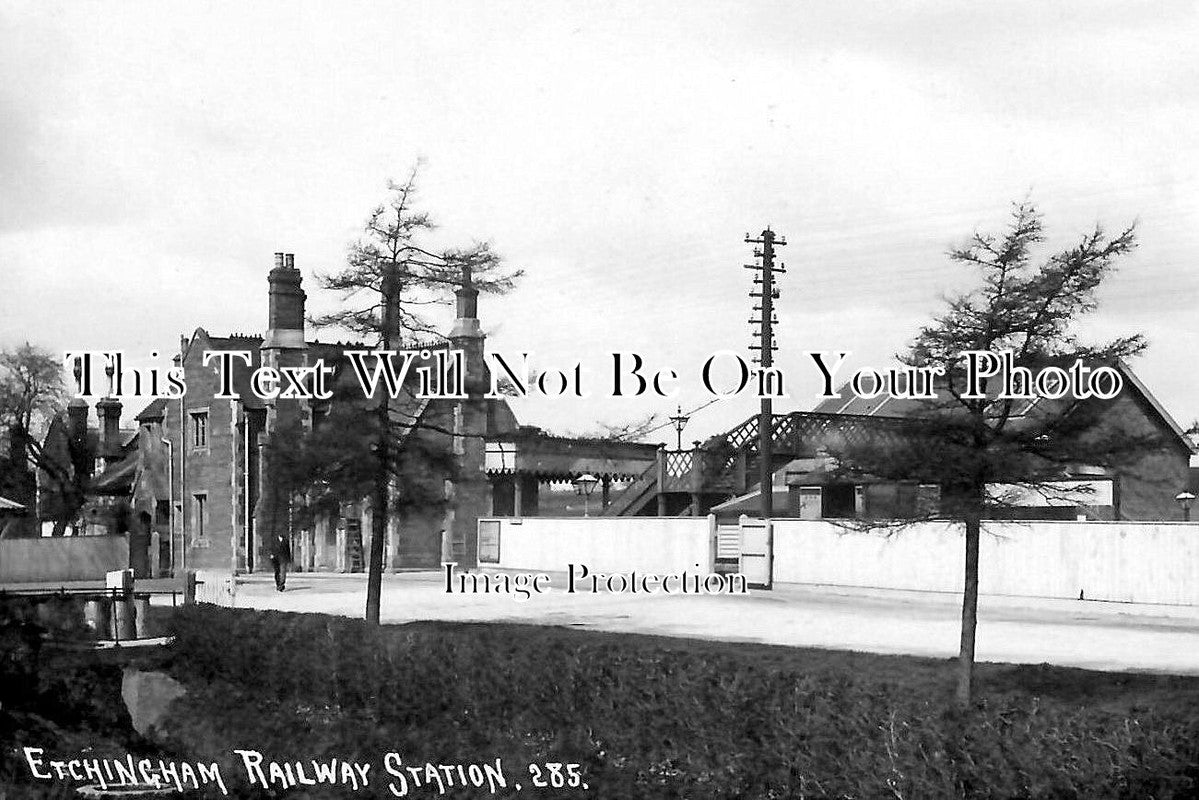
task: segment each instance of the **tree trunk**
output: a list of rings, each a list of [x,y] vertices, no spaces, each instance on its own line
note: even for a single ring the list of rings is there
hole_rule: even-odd
[[[956,700],[959,708],[966,708],[972,703],[979,578],[979,555],[981,520],[979,514],[971,513],[965,519],[965,563],[958,673]]]
[[[371,525],[371,538],[367,563],[368,575],[365,619],[368,625],[379,625],[381,612],[381,589],[383,566],[384,547],[387,534],[389,511],[389,494],[390,472],[388,468],[388,404],[385,394],[381,404],[381,432],[377,445],[378,463],[372,502]]]
[[[377,412],[379,429],[376,444],[377,470],[375,478],[372,508],[371,541],[368,558],[368,579],[365,618],[367,625],[378,626],[380,622],[384,545],[387,534],[390,509],[390,454],[391,418],[388,392],[385,387],[380,393]],[[394,251],[393,259],[384,269],[381,287],[382,308],[381,312],[380,351],[389,352],[393,344],[398,344],[401,337],[394,335],[396,307],[400,288]],[[379,358],[389,358],[380,354]]]

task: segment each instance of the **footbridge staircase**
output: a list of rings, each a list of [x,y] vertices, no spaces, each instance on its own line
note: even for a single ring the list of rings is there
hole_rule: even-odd
[[[755,415],[722,435],[714,436],[691,450],[659,449],[656,460],[614,499],[604,512],[604,516],[627,516],[705,514],[714,505],[757,489],[760,459],[759,417]],[[854,443],[892,431],[907,422],[901,418],[809,412],[794,412],[773,415],[771,437],[772,442],[771,473],[797,458],[817,458],[824,448],[835,442]]]

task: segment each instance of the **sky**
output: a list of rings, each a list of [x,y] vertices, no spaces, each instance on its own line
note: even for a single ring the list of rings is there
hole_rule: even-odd
[[[319,289],[316,275],[336,270],[388,185],[418,166],[419,204],[440,224],[434,240],[445,247],[485,240],[525,277],[509,295],[479,300],[490,351],[531,354],[537,370],[582,366],[591,398],[531,398],[516,405],[521,422],[573,434],[697,407],[683,441],[719,433],[756,413],[749,393],[712,403],[700,380],[700,365],[716,351],[748,352],[752,252],[744,237],[769,227],[783,236],[778,359],[790,394],[775,411],[812,409],[819,382],[804,350],[847,350],[846,370],[887,366],[952,292],[975,286],[978,276],[945,255],[973,233],[1002,230],[1012,202],[1029,197],[1044,215],[1050,253],[1099,224],[1112,232],[1136,221],[1140,246],[1101,288],[1099,309],[1079,326],[1092,339],[1143,331],[1152,346],[1132,367],[1184,427],[1199,415],[1194,376],[1199,287],[1199,7],[1190,2],[1062,2],[849,4],[804,2],[640,2],[135,3],[7,2],[0,17],[0,347],[27,340],[50,349],[120,349],[137,365],[162,364],[197,326],[218,335],[266,328],[266,277],[275,251],[294,252],[314,313],[334,308],[339,299]],[[638,352],[651,370],[673,369],[680,374],[678,398],[609,397],[611,352]]]

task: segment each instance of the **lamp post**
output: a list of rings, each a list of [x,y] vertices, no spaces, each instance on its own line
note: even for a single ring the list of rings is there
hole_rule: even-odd
[[[576,478],[573,482],[576,489],[576,493],[584,498],[584,517],[589,516],[588,499],[591,493],[600,479],[585,473]]]
[[[676,414],[668,418],[676,430],[677,438],[677,450],[681,451],[681,435],[685,427],[689,421],[689,416],[683,413],[681,409],[681,405],[678,405]]]
[[[1182,509],[1184,523],[1190,521],[1190,511],[1192,503],[1196,499],[1196,495],[1188,491],[1184,491],[1175,496],[1175,500]]]

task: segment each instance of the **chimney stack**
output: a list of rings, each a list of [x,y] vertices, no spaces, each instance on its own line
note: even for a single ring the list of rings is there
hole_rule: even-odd
[[[470,266],[464,266],[462,272],[462,284],[455,291],[457,300],[456,307],[456,319],[450,334],[451,338],[481,336],[481,329],[477,316],[477,300],[479,292],[473,283],[472,272]]]
[[[67,407],[68,427],[68,434],[71,439],[78,440],[84,440],[87,432],[87,419],[89,411],[88,403],[80,397],[75,397],[70,400]]]
[[[122,409],[122,403],[114,397],[107,397],[98,401],[96,406],[100,424],[99,435],[99,451],[96,455],[103,458],[109,463],[119,459],[121,450],[120,433],[120,420]]]
[[[81,448],[85,448],[87,441],[87,419],[89,408],[87,401],[76,395],[67,404],[68,436],[77,451]],[[74,360],[73,371],[77,391],[82,391],[82,360],[78,357]]]
[[[96,406],[99,419],[99,440],[97,456],[105,459],[106,463],[111,463],[119,457],[120,451],[120,436],[119,427],[122,405],[115,396],[115,367],[110,361],[105,370],[109,385],[109,395],[97,402]]]
[[[304,311],[306,296],[301,287],[301,275],[294,265],[294,254],[274,253],[274,267],[268,275],[269,297],[268,327],[262,349],[304,349]]]

